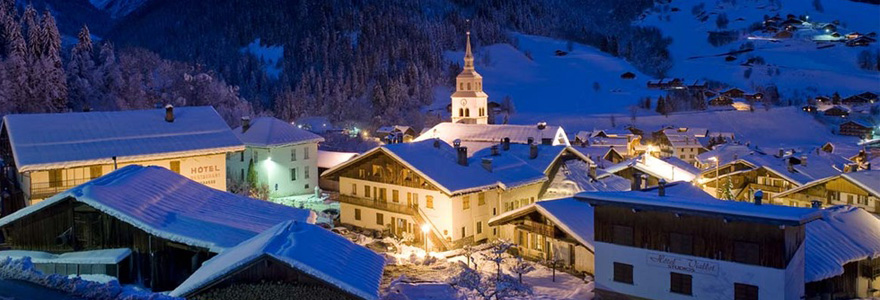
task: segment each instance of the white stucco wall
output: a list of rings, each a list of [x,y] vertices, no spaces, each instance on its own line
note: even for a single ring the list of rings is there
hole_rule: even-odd
[[[786,270],[763,267],[678,254],[674,254],[600,242],[595,242],[596,288],[623,294],[652,299],[734,299],[734,283],[741,283],[759,287],[759,299],[800,299],[803,294],[803,272],[800,273],[801,281],[800,294],[794,294],[796,289],[791,286],[796,279],[786,278]],[[712,274],[673,270],[667,266],[656,264],[650,264],[648,257],[652,254],[662,254],[677,258],[690,259],[716,265],[717,272]],[[669,292],[670,272],[693,275],[692,286],[693,295],[682,295]],[[613,282],[613,262],[633,265],[633,284]],[[800,265],[803,270],[803,256],[795,256],[791,263]],[[798,268],[790,265],[789,268]]]
[[[254,163],[259,183],[268,185],[271,197],[280,197],[313,193],[318,184],[319,175],[317,168],[317,143],[302,143],[304,144],[286,145],[268,148],[262,148],[247,146],[244,152],[231,153],[227,158],[227,163],[229,179],[237,181],[241,181],[246,178],[250,161],[256,153],[256,159]],[[292,180],[292,169],[296,169],[296,179]],[[296,151],[296,160],[291,156],[291,151]],[[306,158],[305,152],[308,152],[308,158]],[[308,177],[305,176],[308,169]]]

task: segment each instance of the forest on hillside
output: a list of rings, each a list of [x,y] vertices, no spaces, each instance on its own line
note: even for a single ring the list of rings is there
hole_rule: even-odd
[[[152,0],[114,24],[99,43],[92,40],[84,27],[75,46],[62,50],[51,14],[14,4],[14,0],[2,0],[3,6],[0,58],[4,67],[0,92],[3,113],[92,109],[105,110],[147,108],[163,102],[181,105],[213,105],[232,123],[242,114],[273,115],[286,120],[309,115],[327,116],[333,121],[353,122],[369,126],[394,123],[425,124],[425,116],[418,110],[433,101],[432,89],[436,86],[449,86],[461,62],[444,62],[442,52],[463,49],[465,30],[473,32],[475,46],[502,43],[517,44],[509,35],[511,31],[554,37],[591,45],[626,59],[646,73],[661,77],[673,64],[665,47],[671,42],[656,29],[630,25],[637,15],[654,4],[651,0],[613,1],[591,0],[502,0],[486,1],[464,0],[305,0],[297,1],[275,0]],[[241,49],[259,38],[262,44],[284,47],[277,78],[265,72],[265,62]],[[28,82],[44,81],[53,88],[25,88]],[[51,90],[48,96],[36,91]]]

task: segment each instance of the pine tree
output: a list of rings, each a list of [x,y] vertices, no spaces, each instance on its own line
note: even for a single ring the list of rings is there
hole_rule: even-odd
[[[727,181],[721,191],[721,198],[725,200],[732,200],[734,199],[733,190],[733,185],[729,175],[728,177],[727,175]]]
[[[59,32],[54,18],[49,11],[45,11],[42,20],[41,40],[43,44],[42,49],[43,57],[40,61],[40,66],[44,80],[44,84],[41,88],[45,90],[43,101],[46,105],[46,110],[50,112],[59,112],[64,111],[68,108],[67,97],[67,84],[60,54],[61,48],[61,36]]]
[[[117,61],[114,48],[111,43],[107,42],[101,45],[99,56],[100,65],[97,72],[101,78],[100,82],[101,84],[98,88],[99,93],[102,97],[102,105],[106,107],[112,106],[118,108],[127,106],[119,95],[123,84],[122,74]]]
[[[78,43],[72,48],[70,60],[68,64],[68,78],[69,98],[72,106],[82,108],[91,107],[90,103],[94,94],[94,89],[96,85],[95,66],[93,55],[93,47],[88,26],[83,26],[78,35]]]

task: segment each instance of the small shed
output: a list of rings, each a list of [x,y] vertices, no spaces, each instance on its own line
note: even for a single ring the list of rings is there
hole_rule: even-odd
[[[283,299],[302,299],[300,294],[312,294],[319,291],[324,299],[379,299],[379,287],[382,277],[385,261],[383,257],[362,246],[356,244],[339,235],[315,225],[292,221],[288,221],[279,224],[209,260],[183,283],[170,293],[173,296],[199,299],[204,298],[228,298],[224,293],[235,293],[234,289],[238,285],[265,282],[279,282],[292,286],[293,295],[283,295]]]

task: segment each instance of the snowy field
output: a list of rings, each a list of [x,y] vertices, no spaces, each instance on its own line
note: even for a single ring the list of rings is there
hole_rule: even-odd
[[[868,47],[847,47],[840,43],[833,43],[833,47],[818,49],[820,45],[809,38],[824,33],[808,29],[797,30],[792,39],[748,39],[748,35],[741,35],[739,40],[729,44],[716,47],[708,43],[708,31],[729,30],[743,30],[753,23],[762,22],[764,15],[772,16],[779,14],[784,20],[787,14],[807,15],[809,21],[818,25],[839,20],[838,32],[843,35],[852,32],[868,33],[879,29],[880,6],[852,1],[821,1],[824,12],[817,11],[809,0],[781,0],[778,7],[765,0],[718,1],[712,0],[682,0],[663,6],[657,4],[658,11],[647,12],[644,19],[636,23],[640,25],[658,27],[674,42],[668,47],[674,59],[674,67],[666,77],[682,77],[688,79],[710,79],[748,89],[756,85],[777,84],[783,96],[829,94],[839,91],[842,96],[880,89],[880,73],[860,69],[856,62],[858,53],[866,49],[877,49],[878,44],[874,43]],[[738,49],[747,42],[754,43],[755,51],[739,55],[735,61],[725,61],[725,55],[719,55]],[[740,65],[751,56],[761,56],[767,63],[762,66],[754,65],[750,78],[745,78],[744,72],[751,67]],[[703,22],[692,13],[692,7],[703,4],[703,10],[708,18]],[[725,29],[718,29],[716,22],[717,15],[724,13],[730,22]],[[768,69],[773,69],[773,75],[768,75]]]
[[[639,72],[627,62],[588,46],[574,43],[570,52],[567,42],[543,37],[512,33],[517,45],[499,44],[475,47],[476,69],[484,78],[484,89],[488,93],[490,101],[501,102],[505,96],[510,96],[514,103],[517,113],[513,118],[517,119],[527,115],[542,115],[558,113],[564,111],[570,115],[616,112],[620,113],[643,97],[660,95],[659,91],[647,90],[645,83],[650,77]],[[445,108],[449,101],[452,91],[446,88],[437,88],[435,92],[435,108]],[[446,52],[445,56],[449,61],[461,63],[464,52]],[[635,79],[621,79],[620,75],[626,72],[632,72],[637,75]],[[555,54],[556,49],[569,53],[561,57]],[[593,88],[598,82],[598,89]]]

